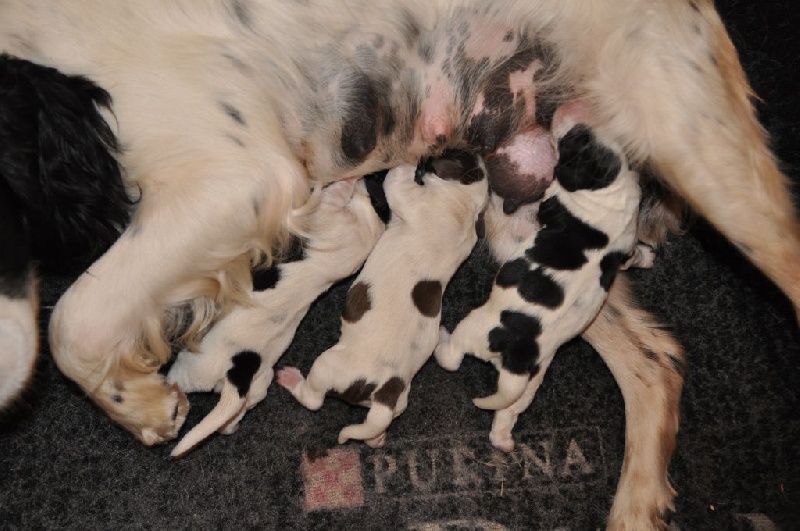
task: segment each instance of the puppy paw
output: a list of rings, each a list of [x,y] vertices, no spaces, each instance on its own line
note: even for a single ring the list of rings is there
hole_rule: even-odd
[[[631,258],[624,264],[623,269],[627,269],[632,267],[646,269],[651,269],[654,265],[656,257],[656,253],[651,246],[643,244],[638,244],[635,248]]]
[[[297,386],[301,384],[304,380],[302,373],[296,367],[285,367],[277,372],[277,383],[284,388],[290,391],[294,391]]]
[[[38,332],[36,326],[36,314],[32,306],[25,301],[8,300],[0,295],[0,409],[11,403],[22,391],[32,375],[38,353]]]
[[[490,440],[493,446],[499,450],[508,453],[512,452],[515,447],[515,443],[513,437],[510,432],[504,431],[492,431],[490,434]]]

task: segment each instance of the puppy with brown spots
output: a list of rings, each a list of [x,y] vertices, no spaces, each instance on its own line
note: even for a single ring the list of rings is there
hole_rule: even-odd
[[[183,392],[215,390],[221,394],[218,405],[178,443],[171,456],[180,457],[217,430],[227,435],[234,432],[245,412],[264,399],[273,377],[272,367],[290,344],[297,328],[314,300],[335,282],[352,274],[360,267],[384,230],[384,224],[372,204],[365,185],[352,180],[335,182],[324,188],[308,212],[301,212],[299,218],[306,235],[301,259],[280,264],[254,274],[251,305],[237,307],[212,328],[199,345],[197,352],[181,351],[166,378],[171,383],[177,383]]]
[[[466,352],[493,363],[499,372],[497,393],[474,401],[478,407],[497,411],[490,437],[493,445],[503,451],[512,451],[514,447],[511,431],[519,414],[530,404],[558,347],[584,331],[598,313],[618,270],[636,259],[646,262],[650,255],[636,254],[637,215],[641,194],[637,173],[631,170],[618,147],[602,145],[587,125],[588,113],[578,102],[560,107],[553,120],[553,136],[557,139],[559,158],[554,171],[555,177],[538,209],[536,224],[527,223],[532,233],[531,237],[520,241],[498,272],[489,300],[462,320],[450,336],[443,328],[435,356],[440,365],[449,370],[457,370]]]
[[[411,380],[431,355],[438,341],[442,292],[453,274],[469,254],[477,240],[476,223],[487,199],[488,187],[484,165],[479,157],[465,152],[450,152],[417,167],[402,166],[390,171],[385,181],[386,198],[393,214],[390,223],[347,294],[339,342],[316,359],[306,380],[297,368],[287,367],[278,372],[278,383],[287,389],[305,406],[313,410],[320,408],[327,393],[336,393],[345,401],[370,407],[365,423],[344,427],[338,436],[339,444],[351,439],[363,440],[374,448],[385,444],[386,431],[392,420],[406,409]]]

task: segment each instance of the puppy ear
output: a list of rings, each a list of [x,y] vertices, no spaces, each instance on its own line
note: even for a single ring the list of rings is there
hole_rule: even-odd
[[[612,183],[620,172],[622,167],[620,157],[607,147],[598,142],[595,136],[587,126],[579,124],[568,131],[558,142],[559,159],[554,170],[554,175],[564,189],[570,192],[581,190],[598,190],[606,187]]]
[[[432,172],[442,179],[447,180],[455,180],[465,184],[470,184],[484,179],[486,174],[480,159],[478,155],[466,151],[448,150],[443,153],[440,157],[433,158],[428,161],[426,165],[426,170]]]

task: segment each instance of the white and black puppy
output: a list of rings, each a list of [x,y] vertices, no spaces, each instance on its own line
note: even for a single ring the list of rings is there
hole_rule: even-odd
[[[444,329],[434,357],[445,369],[454,370],[459,367],[465,353],[470,353],[495,365],[499,372],[497,393],[475,400],[478,407],[497,411],[490,438],[494,446],[507,452],[514,449],[511,431],[517,417],[530,403],[558,347],[584,331],[598,313],[618,270],[633,258],[636,245],[637,217],[641,194],[637,174],[629,168],[620,148],[601,144],[588,126],[578,123],[580,103],[563,106],[556,112],[553,122],[553,135],[557,139],[559,159],[554,171],[555,179],[547,190],[537,212],[538,229],[532,237],[517,244],[514,257],[503,264],[498,273],[489,300],[462,320],[450,336]]]
[[[31,374],[38,349],[37,300],[35,261],[50,269],[75,269],[86,266],[109,247],[128,223],[130,204],[116,159],[118,141],[100,112],[110,110],[111,98],[107,92],[84,77],[65,75],[56,70],[0,53],[0,410],[23,389]]]
[[[476,224],[487,199],[488,188],[485,170],[480,157],[464,152],[453,152],[432,160],[415,170],[414,166],[402,166],[388,172],[385,184],[386,197],[392,212],[392,220],[348,292],[342,317],[341,336],[339,342],[316,359],[306,380],[297,368],[287,367],[278,372],[278,383],[287,389],[305,406],[313,410],[320,408],[327,393],[332,391],[349,402],[371,407],[364,423],[345,427],[339,434],[338,443],[357,438],[374,447],[385,445],[386,431],[393,419],[405,410],[412,379],[432,354],[437,342],[443,291],[457,268],[466,258],[477,241]]]
[[[263,400],[273,377],[272,367],[289,346],[299,324],[314,300],[335,282],[355,273],[377,242],[385,226],[374,205],[374,200],[383,203],[381,194],[369,195],[364,181],[345,180],[333,183],[322,189],[317,205],[300,224],[306,226],[302,258],[255,273],[251,305],[238,306],[211,329],[203,339],[196,352],[181,351],[167,376],[169,382],[178,384],[183,392],[216,390],[221,393],[219,404],[175,446],[172,456],[180,457],[216,430],[228,434],[234,432],[245,412]]]

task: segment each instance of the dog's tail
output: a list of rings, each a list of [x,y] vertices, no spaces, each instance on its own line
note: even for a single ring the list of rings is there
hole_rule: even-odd
[[[235,419],[246,405],[246,396],[240,396],[237,388],[229,379],[225,379],[221,393],[219,402],[206,417],[183,437],[171,452],[171,457],[180,458],[213,433],[221,429],[230,422]]]
[[[474,399],[473,402],[478,408],[490,410],[500,410],[508,407],[519,399],[523,393],[530,379],[530,375],[526,373],[522,374],[515,374],[503,368],[499,368],[498,388],[495,394],[481,398]]]
[[[388,406],[373,399],[372,404],[365,420],[363,424],[350,425],[342,429],[339,434],[338,443],[342,444],[351,439],[370,441],[377,438],[386,432],[394,417],[394,410]]]

